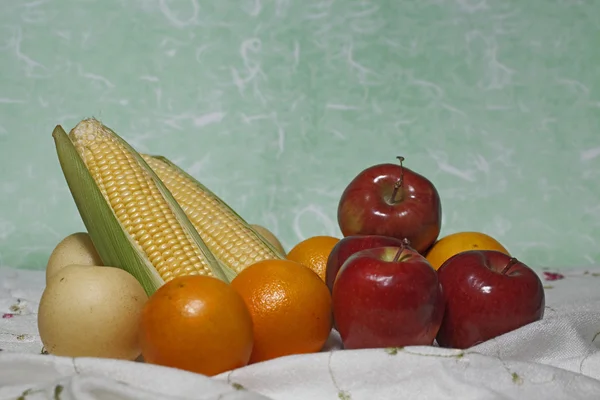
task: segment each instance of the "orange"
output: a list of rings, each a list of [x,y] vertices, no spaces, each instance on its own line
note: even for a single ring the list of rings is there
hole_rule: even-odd
[[[443,263],[451,257],[461,252],[471,250],[495,250],[510,255],[504,246],[494,238],[484,233],[467,231],[465,232],[459,232],[451,234],[442,238],[435,243],[426,254],[427,259],[436,270],[440,268]]]
[[[164,284],[147,300],[142,313],[140,328],[140,344],[144,361],[148,363],[171,367],[211,376],[247,365],[252,352],[253,340],[252,318],[241,296],[228,284],[216,278],[199,275],[194,275],[176,278]]]
[[[252,315],[254,343],[250,364],[289,355],[319,352],[327,340],[331,331],[333,322],[331,297],[328,288],[316,273],[301,264],[288,260],[264,260],[251,265],[240,272],[231,282],[231,286],[240,293]]]
[[[306,239],[300,242],[293,247],[287,255],[287,259],[304,265],[308,267],[318,274],[321,279],[325,282],[326,278],[326,269],[328,257],[334,246],[341,240],[331,236],[315,236]]]

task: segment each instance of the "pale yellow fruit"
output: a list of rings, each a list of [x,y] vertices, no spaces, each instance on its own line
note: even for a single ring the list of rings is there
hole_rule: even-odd
[[[67,236],[59,242],[52,252],[49,258],[46,269],[46,284],[50,277],[66,266],[75,264],[83,266],[102,266],[103,263],[95,248],[89,235],[87,232],[77,232]]]
[[[479,232],[465,231],[467,232],[459,232],[448,235],[442,238],[435,243],[426,254],[427,259],[434,269],[439,269],[446,260],[459,253],[470,250],[495,250],[510,255],[508,251],[499,241],[487,234]]]
[[[249,225],[266,240],[278,250],[285,257],[286,253],[281,243],[275,235],[270,231],[266,228],[260,225],[254,224]]]
[[[72,357],[93,357],[134,360],[141,354],[138,340],[139,324],[142,309],[148,298],[142,286],[132,275],[121,269],[105,266],[91,266],[69,265],[56,272],[49,280],[40,300],[38,311],[38,329],[41,340],[47,352],[54,355]]]

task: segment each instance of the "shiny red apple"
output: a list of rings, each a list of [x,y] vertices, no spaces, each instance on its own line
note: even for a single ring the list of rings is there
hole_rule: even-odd
[[[436,272],[423,256],[407,245],[401,247],[391,246],[368,249],[356,252],[345,261],[336,278],[332,295],[333,313],[338,331],[345,349],[397,347],[415,345],[432,345],[442,320],[444,307],[441,289]]]
[[[386,236],[376,235],[355,235],[344,237],[334,246],[329,255],[326,268],[326,283],[332,293],[335,279],[342,265],[350,256],[359,251],[372,248],[388,246],[393,246],[400,247],[404,245],[404,241],[400,239]]]
[[[445,315],[436,339],[441,347],[465,349],[542,319],[545,306],[545,295],[543,285],[537,274],[524,263],[501,252],[492,250],[471,250],[456,254],[444,263],[437,271],[442,288],[445,302]]]
[[[442,211],[439,193],[433,183],[422,175],[407,168],[402,165],[403,157],[398,157],[400,161],[399,165],[388,163],[375,165],[360,172],[348,185],[343,192],[338,205],[337,215],[339,227],[344,236],[359,235],[378,235],[394,237],[401,239],[408,239],[412,247],[422,254],[435,242],[440,233]]]

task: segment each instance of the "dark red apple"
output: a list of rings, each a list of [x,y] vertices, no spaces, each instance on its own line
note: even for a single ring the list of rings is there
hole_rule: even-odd
[[[441,289],[436,272],[423,256],[407,245],[399,247],[381,247],[357,251],[345,261],[336,278],[332,294],[333,314],[344,348],[349,349],[395,347],[415,345],[432,345],[442,320],[444,307]]]
[[[326,268],[326,283],[332,293],[335,279],[342,265],[350,256],[359,251],[372,248],[388,246],[394,246],[399,247],[403,246],[404,241],[396,238],[378,235],[355,235],[344,237],[334,246],[329,255]]]
[[[441,347],[465,349],[544,318],[545,294],[542,282],[536,273],[524,263],[501,252],[493,250],[471,250],[459,253],[447,260],[437,271],[442,288],[445,302],[445,314],[436,340]]]
[[[441,229],[441,219],[442,211],[440,198],[437,189],[429,179],[401,165],[404,157],[398,157],[400,161],[399,165],[388,163],[375,165],[360,172],[346,187],[339,202],[337,216],[341,231],[344,236],[359,235],[379,235],[408,239],[412,247],[422,254],[433,244],[438,237]]]

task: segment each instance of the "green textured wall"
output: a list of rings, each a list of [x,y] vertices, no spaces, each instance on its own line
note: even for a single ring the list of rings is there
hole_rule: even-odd
[[[336,218],[337,201],[345,185],[363,168],[378,162],[394,162],[397,155],[405,155],[407,165],[432,179],[441,193],[444,213],[442,235],[461,230],[481,230],[498,237],[516,256],[533,265],[559,268],[600,262],[600,24],[600,1],[442,1],[158,1],[3,1],[0,14],[0,265],[41,270],[53,246],[65,235],[83,228],[58,165],[51,134],[56,123],[70,129],[81,119],[95,115],[141,151],[169,156],[216,192],[251,222],[263,224],[278,234],[287,249],[304,237],[320,234],[339,235]]]

